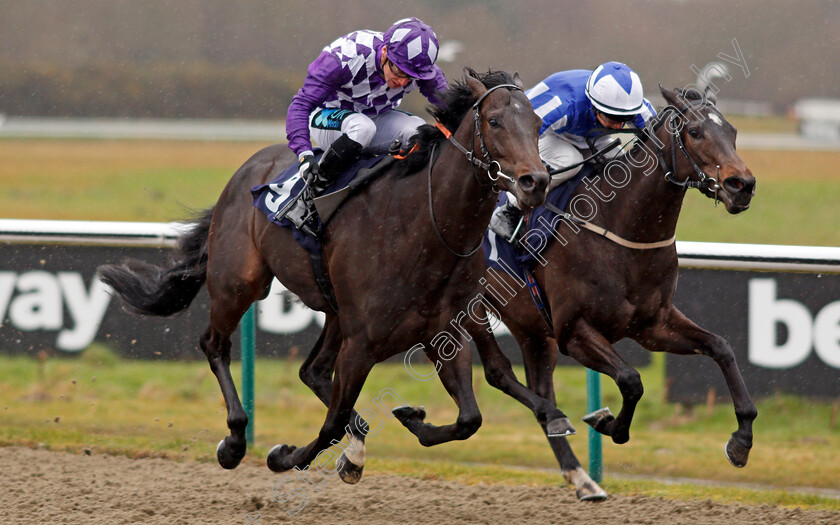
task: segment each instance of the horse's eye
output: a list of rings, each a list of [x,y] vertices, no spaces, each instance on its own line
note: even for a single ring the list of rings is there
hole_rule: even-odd
[[[702,133],[697,129],[693,128],[689,130],[689,134],[692,138],[697,139],[698,139],[702,137]]]
[[[488,120],[489,125],[494,128],[498,128],[499,127],[499,123],[496,119],[492,118]]]

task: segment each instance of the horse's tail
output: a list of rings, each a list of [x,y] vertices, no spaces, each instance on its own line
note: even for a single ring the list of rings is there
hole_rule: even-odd
[[[103,265],[96,270],[100,280],[111,287],[128,309],[142,315],[159,316],[170,316],[188,308],[206,280],[207,266],[207,244],[213,207],[202,214],[178,240],[178,246],[172,263],[167,266],[159,266],[135,259],[129,259],[118,265]]]

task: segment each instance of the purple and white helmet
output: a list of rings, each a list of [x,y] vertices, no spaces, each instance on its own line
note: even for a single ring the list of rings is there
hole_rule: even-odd
[[[384,35],[384,41],[387,48],[387,57],[401,70],[412,77],[428,81],[436,76],[434,65],[437,58],[439,46],[438,40],[432,28],[417,18],[412,17],[397,21]]]

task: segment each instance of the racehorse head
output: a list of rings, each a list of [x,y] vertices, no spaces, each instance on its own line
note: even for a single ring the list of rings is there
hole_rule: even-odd
[[[538,145],[538,135],[541,122],[523,91],[523,83],[518,74],[511,75],[501,71],[490,71],[484,75],[465,67],[465,83],[456,83],[444,96],[444,105],[430,110],[436,119],[451,129],[459,126],[462,120],[466,121],[466,113],[472,108],[472,143],[464,145],[474,153],[476,166],[486,165],[487,176],[500,188],[513,193],[523,208],[533,208],[544,203],[549,180],[547,171],[540,159]],[[459,113],[461,117],[455,122],[451,117]],[[457,111],[460,106],[464,111]]]
[[[714,100],[693,90],[668,90],[660,86],[661,93],[669,105],[661,113],[660,123],[669,130],[670,136],[665,139],[671,141],[672,159],[678,163],[683,160],[683,169],[690,175],[684,180],[668,179],[680,185],[689,185],[697,188],[708,197],[721,200],[729,213],[736,214],[748,209],[755,192],[756,181],[750,170],[737,153],[735,144],[737,131],[722,115],[714,105]],[[671,159],[665,159],[676,171]]]

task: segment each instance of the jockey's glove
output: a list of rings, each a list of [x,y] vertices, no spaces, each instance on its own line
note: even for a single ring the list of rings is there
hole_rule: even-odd
[[[319,172],[317,163],[314,154],[310,151],[305,151],[299,158],[299,172],[300,177],[306,180],[313,176],[317,176]]]

